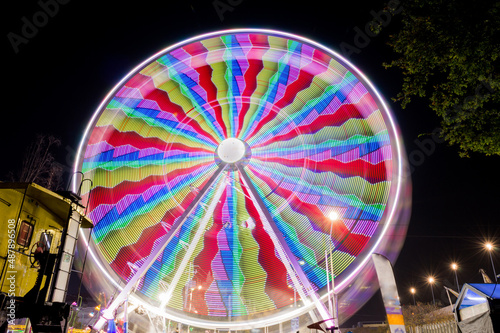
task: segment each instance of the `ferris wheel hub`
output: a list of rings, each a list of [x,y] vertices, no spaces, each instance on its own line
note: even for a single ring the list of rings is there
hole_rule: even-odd
[[[229,164],[233,164],[238,162],[244,159],[247,153],[248,144],[241,140],[236,138],[228,138],[221,142],[216,150],[216,154],[218,158],[224,162]]]

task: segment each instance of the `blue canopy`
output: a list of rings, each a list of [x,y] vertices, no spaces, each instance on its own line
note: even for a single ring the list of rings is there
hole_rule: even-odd
[[[482,303],[486,303],[489,298],[491,300],[496,299],[500,299],[500,285],[491,283],[489,284],[473,283],[471,284],[465,284],[463,288],[459,297],[458,308],[459,310],[465,308],[476,305]]]
[[[474,283],[468,284],[482,293],[487,297],[491,299],[500,299],[500,286],[497,284],[492,283],[488,284],[482,283]]]

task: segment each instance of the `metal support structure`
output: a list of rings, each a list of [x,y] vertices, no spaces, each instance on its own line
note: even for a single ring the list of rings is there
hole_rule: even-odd
[[[191,257],[196,249],[196,247],[201,238],[203,237],[205,229],[209,221],[212,216],[217,204],[225,189],[225,182],[221,182],[221,183],[200,223],[198,224],[198,228],[192,240],[189,244],[188,250],[186,252],[179,266],[177,267],[176,272],[161,302],[160,308],[164,308],[169,301],[177,285],[179,280],[182,276]],[[190,296],[192,299],[192,291]]]
[[[292,280],[296,289],[301,297],[304,301],[308,300],[307,296],[311,297],[321,317],[325,320],[330,321],[330,326],[333,326],[328,310],[322,302],[314,290],[309,280],[303,271],[295,256],[288,246],[281,232],[275,223],[270,213],[262,200],[259,196],[249,177],[241,165],[237,164],[238,169],[244,181],[252,196],[253,201],[257,203],[257,209],[265,226],[266,229],[274,231],[270,235],[277,250]],[[310,313],[313,317],[314,313]],[[313,320],[318,321],[314,317]],[[306,292],[302,289],[303,286]]]
[[[498,282],[498,278],[496,272],[493,259],[492,254],[492,250],[489,250],[489,254],[490,258],[493,271],[493,276],[495,280],[494,284]]]
[[[157,248],[153,250],[144,263],[130,279],[120,293],[104,312],[106,312],[99,319],[95,326],[97,330],[101,329],[106,320],[105,315],[110,316],[123,302],[125,300],[136,285],[157,259],[161,255],[168,244],[174,237],[197,206],[208,190],[216,181],[227,165],[222,162],[206,184],[198,193],[194,199],[181,216],[172,226]]]
[[[454,270],[455,276],[455,277],[457,288],[457,292],[460,293],[459,281],[458,280],[457,269]]]
[[[124,303],[123,310],[124,308],[124,312],[123,329],[123,333],[128,333],[128,297],[127,297]]]

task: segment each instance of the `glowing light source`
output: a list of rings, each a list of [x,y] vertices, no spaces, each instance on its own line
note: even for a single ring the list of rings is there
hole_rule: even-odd
[[[459,291],[460,293],[460,288],[458,280],[458,276],[457,272],[458,268],[458,264],[454,262],[451,265],[451,267],[454,272],[456,283],[458,293]]]
[[[490,242],[485,243],[485,245],[486,250],[490,253],[489,254],[491,263],[494,277],[496,283],[498,280],[498,279],[495,268],[493,259],[492,252],[494,249],[494,245]]]
[[[331,221],[335,221],[339,218],[339,214],[335,211],[331,211],[328,216]]]
[[[415,298],[416,289],[413,287],[411,287],[410,290],[410,292],[412,295],[414,305],[416,305]]]
[[[245,153],[245,147],[244,143],[240,140],[236,138],[228,138],[220,143],[217,149],[217,154],[220,159],[227,163],[234,163],[240,160],[244,157]]]
[[[433,286],[435,282],[435,278],[433,276],[429,276],[427,280],[431,287],[431,290],[433,301],[434,306],[436,303],[435,304],[435,299],[433,290]]]

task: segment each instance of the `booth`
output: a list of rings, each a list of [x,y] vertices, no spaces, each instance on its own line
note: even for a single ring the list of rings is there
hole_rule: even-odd
[[[492,283],[472,283],[464,285],[458,298],[453,310],[458,326],[459,332],[463,333],[474,332],[482,332],[486,333],[493,332],[500,332],[500,285]]]

